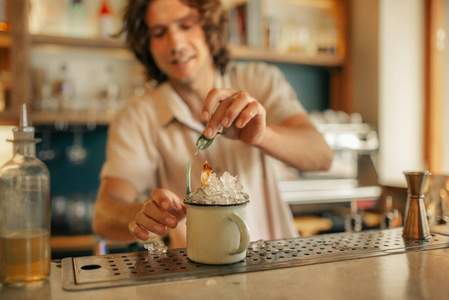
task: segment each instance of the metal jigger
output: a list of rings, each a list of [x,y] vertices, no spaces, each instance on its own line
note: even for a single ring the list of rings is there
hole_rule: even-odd
[[[423,192],[428,178],[430,176],[430,172],[426,171],[424,172],[404,172],[407,182],[408,188],[408,192],[403,233],[403,238],[410,238],[414,239],[427,240],[431,238],[429,226],[426,211],[424,204],[424,196]]]

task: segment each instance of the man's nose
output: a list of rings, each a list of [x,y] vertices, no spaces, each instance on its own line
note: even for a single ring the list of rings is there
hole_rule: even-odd
[[[184,36],[181,30],[179,30],[175,28],[170,28],[167,33],[169,47],[172,53],[173,54],[178,52],[182,50],[182,46],[184,43]]]

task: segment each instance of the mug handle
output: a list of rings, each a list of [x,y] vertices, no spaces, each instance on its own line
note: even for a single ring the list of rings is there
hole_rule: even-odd
[[[246,222],[240,217],[234,213],[229,217],[231,221],[235,222],[239,230],[240,236],[240,243],[237,249],[230,251],[229,254],[232,255],[241,253],[247,249],[249,244],[250,240],[249,230]]]

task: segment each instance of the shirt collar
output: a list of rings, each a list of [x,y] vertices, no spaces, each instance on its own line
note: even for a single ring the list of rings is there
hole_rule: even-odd
[[[162,126],[165,127],[169,125],[172,121],[176,120],[186,126],[200,133],[204,130],[205,126],[201,123],[195,120],[188,107],[178,94],[168,82],[165,82],[156,88],[158,91],[159,96],[156,102],[157,107]],[[220,89],[223,85],[223,79],[218,69],[215,78],[215,87]]]

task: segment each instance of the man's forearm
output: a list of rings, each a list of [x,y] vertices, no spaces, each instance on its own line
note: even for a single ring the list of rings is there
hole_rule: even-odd
[[[124,203],[121,201],[110,196],[103,195],[98,198],[96,203],[95,214],[93,225],[93,229],[95,233],[103,237],[114,240],[126,242],[133,242],[135,239],[128,230],[128,223],[132,220],[142,207],[142,203]]]

